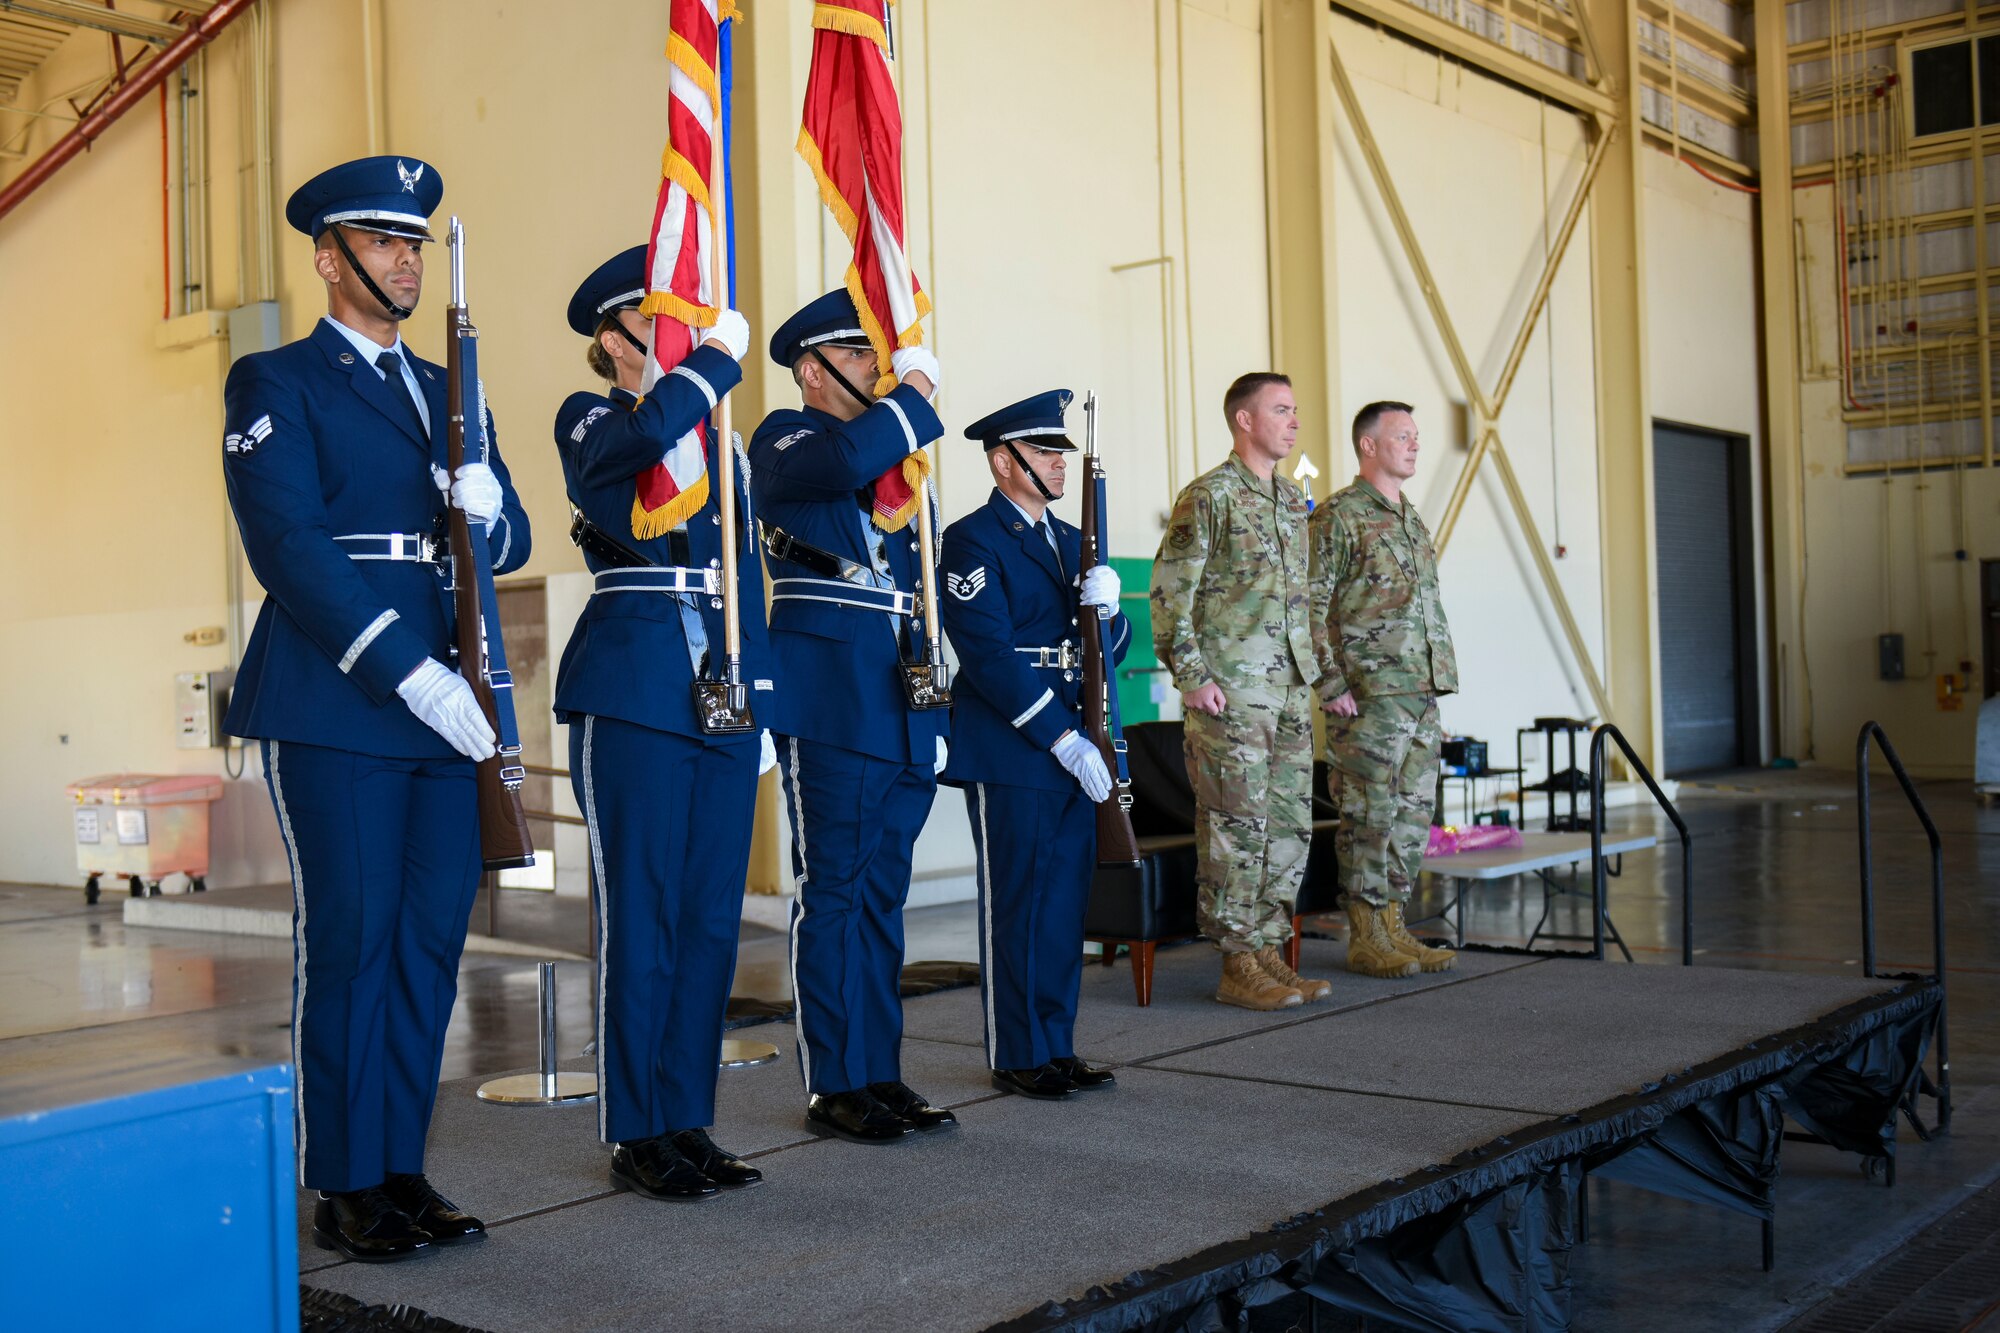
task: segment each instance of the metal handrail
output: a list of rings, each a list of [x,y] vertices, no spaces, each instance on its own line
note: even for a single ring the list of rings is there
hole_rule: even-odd
[[[1925,831],[1930,850],[1934,969],[1939,995],[1937,1038],[1938,1077],[1932,1090],[1938,1102],[1937,1131],[1948,1127],[1951,1111],[1949,1077],[1942,848],[1942,838],[1891,742],[1879,724],[1871,720],[1863,724],[1856,738],[1856,759],[1864,977],[1874,978],[1876,971],[1871,822],[1872,818],[1868,747],[1872,737]]]
[[[1606,722],[1594,731],[1590,749],[1591,838],[1594,916],[1593,929],[1593,957],[1601,961],[1605,956],[1604,925],[1607,910],[1608,882],[1602,849],[1605,819],[1605,754],[1607,738],[1616,741],[1625,758],[1673,824],[1679,835],[1682,855],[1682,965],[1693,966],[1693,886],[1691,834],[1683,818],[1616,726]]]

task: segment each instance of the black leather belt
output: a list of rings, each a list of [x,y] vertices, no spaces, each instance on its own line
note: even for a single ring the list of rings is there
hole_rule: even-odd
[[[861,565],[806,542],[772,525],[763,524],[762,533],[766,551],[773,558],[788,561],[823,577],[865,586],[871,583],[867,569]]]
[[[592,522],[580,510],[573,510],[570,538],[575,545],[604,564],[620,568],[638,568],[655,567],[655,563],[626,545]],[[672,565],[691,566],[688,537],[685,529],[676,529],[668,533]]]

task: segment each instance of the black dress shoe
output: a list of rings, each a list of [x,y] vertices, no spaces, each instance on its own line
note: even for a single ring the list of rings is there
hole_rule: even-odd
[[[1078,1090],[1094,1090],[1112,1087],[1117,1081],[1110,1070],[1093,1067],[1078,1057],[1057,1057],[1051,1061],[1051,1065],[1070,1080]]]
[[[720,1188],[664,1136],[618,1144],[613,1154],[610,1176],[613,1187],[652,1199],[677,1202],[697,1202],[717,1197]]]
[[[418,1228],[429,1233],[437,1245],[450,1245],[477,1241],[485,1239],[486,1229],[480,1220],[462,1211],[434,1189],[423,1174],[397,1174],[391,1173],[381,1188],[395,1206],[409,1217]]]
[[[724,1191],[758,1184],[764,1179],[761,1171],[717,1146],[703,1128],[696,1128],[671,1133],[667,1137],[681,1155]]]
[[[1063,1100],[1076,1090],[1077,1085],[1053,1064],[1046,1064],[1032,1069],[995,1069],[992,1074],[993,1085],[1001,1091],[1041,1100]]]
[[[921,1132],[956,1126],[957,1121],[953,1111],[931,1105],[927,1100],[903,1082],[870,1083],[867,1090],[887,1108]]]
[[[379,1186],[362,1190],[322,1194],[315,1211],[312,1239],[319,1248],[338,1252],[350,1259],[363,1262],[395,1262],[430,1251],[432,1238],[395,1205]]]
[[[874,1145],[894,1142],[915,1131],[913,1124],[886,1106],[865,1088],[830,1094],[814,1094],[809,1099],[806,1115],[807,1129],[821,1135],[838,1137],[857,1144]]]

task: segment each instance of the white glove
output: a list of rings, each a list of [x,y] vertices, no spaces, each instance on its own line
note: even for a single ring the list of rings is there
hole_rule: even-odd
[[[1109,797],[1112,785],[1111,776],[1099,750],[1093,742],[1077,731],[1069,731],[1049,749],[1062,765],[1078,782],[1085,794],[1095,803],[1100,803]]]
[[[947,764],[948,748],[945,740],[942,736],[935,738],[934,775],[941,774]]]
[[[738,361],[742,361],[750,346],[750,329],[746,319],[738,310],[726,309],[719,312],[715,324],[706,331],[702,341],[704,345],[711,342],[716,343]]]
[[[765,729],[760,732],[759,743],[759,761],[758,772],[760,776],[774,769],[778,762],[774,743],[770,731]]]
[[[1115,613],[1122,588],[1121,581],[1116,571],[1107,564],[1099,564],[1086,572],[1082,577],[1080,599],[1083,605],[1098,607],[1099,618],[1108,618]]]
[[[490,528],[500,513],[504,502],[504,492],[496,476],[488,465],[481,463],[466,463],[459,468],[456,482],[451,480],[445,470],[432,464],[432,479],[451,506],[464,510],[469,518],[479,521]]]
[[[906,348],[900,348],[892,353],[892,369],[899,381],[904,381],[912,373],[921,373],[929,379],[933,387],[932,399],[941,383],[939,360],[927,347],[919,345]]]
[[[416,717],[439,734],[467,759],[482,761],[495,754],[495,735],[467,682],[435,659],[428,658],[397,686],[397,692]]]

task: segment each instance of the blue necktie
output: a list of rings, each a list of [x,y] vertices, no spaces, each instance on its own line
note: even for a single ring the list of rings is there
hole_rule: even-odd
[[[429,439],[429,433],[424,421],[423,414],[413,398],[403,372],[405,363],[397,352],[392,349],[382,352],[376,359],[375,364],[382,372],[394,395],[408,410],[410,423],[415,426],[418,439]]]

